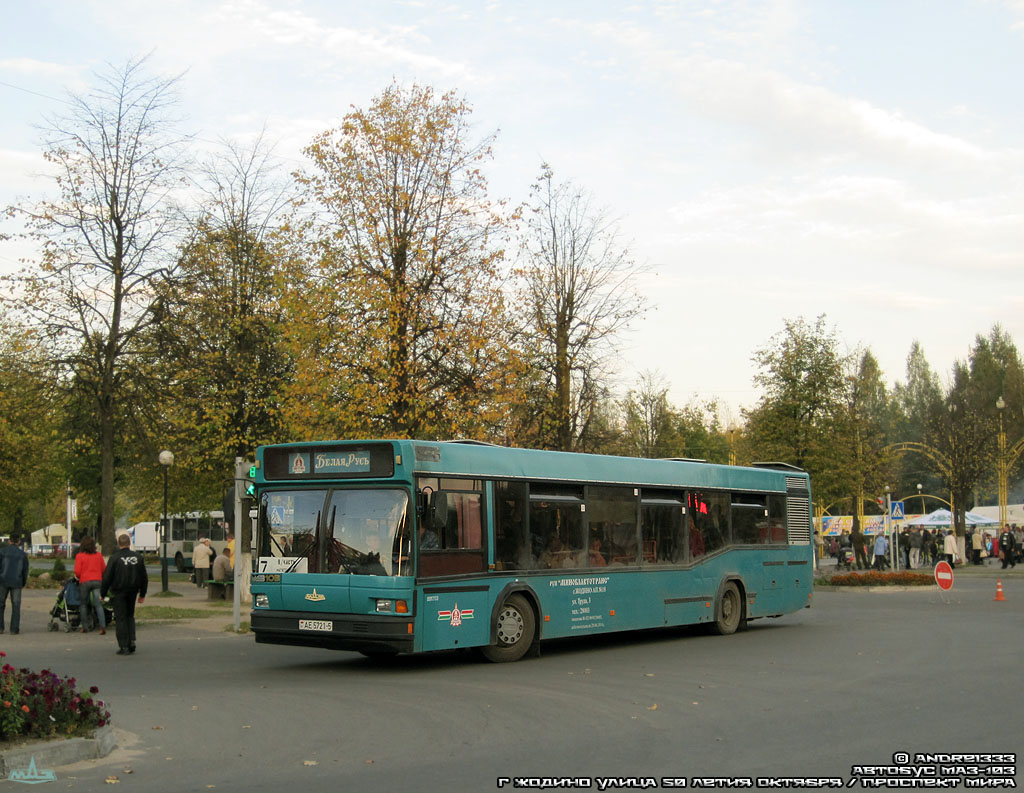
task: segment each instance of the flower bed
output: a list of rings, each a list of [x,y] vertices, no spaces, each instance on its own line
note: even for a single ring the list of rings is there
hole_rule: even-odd
[[[827,579],[827,585],[834,586],[867,587],[872,586],[927,586],[936,584],[932,574],[905,571],[882,573],[874,571],[866,571],[854,573],[836,574]]]
[[[76,692],[76,678],[62,678],[48,670],[33,672],[26,668],[17,669],[6,662],[0,670],[0,742],[23,738],[39,738],[89,736],[95,729],[109,724],[110,716],[103,702],[95,698],[99,688],[91,687],[87,695]],[[0,651],[0,659],[6,658],[6,654]]]

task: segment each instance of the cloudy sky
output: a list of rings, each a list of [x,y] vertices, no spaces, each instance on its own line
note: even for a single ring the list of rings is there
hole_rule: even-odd
[[[623,342],[620,387],[629,387],[643,370],[661,373],[676,404],[717,396],[727,407],[725,421],[756,401],[751,356],[792,318],[825,314],[847,348],[870,347],[891,383],[904,378],[906,356],[915,338],[941,376],[998,322],[1022,345],[1024,328],[1024,0],[662,0],[658,2],[562,1],[168,0],[162,3],[55,0],[6,4],[0,41],[0,205],[47,191],[35,126],[45,114],[59,112],[65,91],[85,91],[102,65],[149,53],[152,73],[181,74],[182,111],[199,147],[222,138],[248,139],[264,125],[288,171],[302,164],[301,148],[316,133],[333,126],[353,105],[363,107],[393,80],[459,91],[473,107],[478,134],[499,132],[490,178],[493,195],[523,202],[542,161],[589,192],[619,222],[623,244],[647,271],[638,284],[650,307]],[[0,270],[9,271],[31,250],[16,242],[0,243]]]

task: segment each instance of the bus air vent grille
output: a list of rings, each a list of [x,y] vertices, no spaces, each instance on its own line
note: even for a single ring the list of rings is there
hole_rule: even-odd
[[[810,503],[808,498],[790,496],[788,500],[787,519],[789,541],[790,545],[810,545],[811,535]]]

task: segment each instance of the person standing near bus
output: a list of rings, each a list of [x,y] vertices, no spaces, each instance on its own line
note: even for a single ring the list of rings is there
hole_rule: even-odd
[[[20,620],[22,589],[27,585],[29,565],[27,556],[21,547],[21,536],[13,535],[6,545],[0,551],[0,634],[5,633],[5,612],[8,595],[10,596],[12,611],[10,625],[10,634],[15,635],[20,633]]]
[[[201,588],[205,588],[210,575],[211,560],[214,555],[209,538],[202,538],[195,546],[192,559],[196,585]]]
[[[101,598],[110,594],[114,615],[116,635],[119,647],[117,654],[124,655],[135,653],[136,647],[135,603],[137,598],[139,604],[143,604],[148,588],[148,576],[142,555],[130,549],[131,539],[127,532],[117,536],[118,550],[111,556],[103,576],[101,590]]]
[[[96,625],[100,635],[105,635],[105,613],[99,595],[106,566],[102,554],[98,553],[95,539],[87,535],[81,542],[74,566],[74,573],[79,582],[80,604],[80,632],[89,632],[93,621],[89,615],[90,611],[94,612]]]

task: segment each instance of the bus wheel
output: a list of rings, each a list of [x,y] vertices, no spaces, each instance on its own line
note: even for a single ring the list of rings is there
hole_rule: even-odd
[[[178,552],[175,556],[175,565],[176,571],[180,573],[185,572],[184,559],[182,553]]]
[[[716,611],[716,619],[714,625],[714,631],[720,635],[729,635],[735,633],[739,627],[743,616],[743,605],[738,588],[734,582],[728,582],[723,589]]]
[[[525,654],[533,642],[536,632],[536,622],[533,610],[523,596],[513,593],[503,603],[496,617],[496,644],[482,647],[481,651],[484,657],[493,662],[510,662],[518,660]]]

